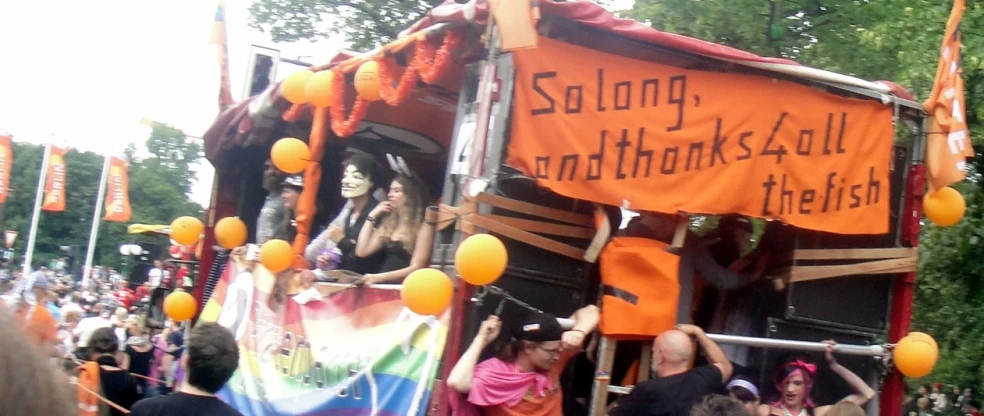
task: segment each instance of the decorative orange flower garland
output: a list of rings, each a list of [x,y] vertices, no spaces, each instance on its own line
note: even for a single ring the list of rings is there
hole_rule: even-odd
[[[449,31],[445,33],[442,46],[438,49],[425,38],[416,41],[416,47],[412,61],[400,76],[399,82],[394,86],[393,69],[399,66],[392,57],[377,58],[380,83],[380,96],[388,105],[397,106],[403,103],[411,94],[419,78],[428,84],[434,84],[445,73],[451,62],[452,52],[460,45],[463,35],[460,31]],[[345,73],[336,66],[332,83],[331,128],[338,137],[347,137],[354,133],[355,129],[365,116],[370,102],[361,97],[357,97],[350,115],[345,118]]]
[[[334,133],[340,137],[349,137],[354,133],[355,129],[364,117],[368,109],[369,102],[361,97],[357,97],[353,106],[352,111],[348,118],[345,117],[345,75],[340,69],[332,69],[334,76],[332,80],[332,98],[333,102],[331,106],[331,126]]]

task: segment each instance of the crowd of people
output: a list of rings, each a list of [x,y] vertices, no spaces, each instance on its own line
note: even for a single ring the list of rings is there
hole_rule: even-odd
[[[920,385],[915,393],[907,398],[903,410],[903,416],[980,416],[980,402],[974,397],[972,388],[962,388],[954,384],[948,392],[942,383],[931,384]]]
[[[76,386],[76,404],[63,412],[23,413],[0,410],[0,414],[100,415],[145,414],[195,414],[199,397],[211,397],[228,380],[208,381],[225,372],[230,376],[238,364],[238,347],[226,329],[219,327],[196,327],[186,344],[183,325],[165,318],[162,307],[163,298],[176,282],[170,280],[171,274],[159,260],[148,273],[148,281],[131,290],[127,281],[110,269],[99,268],[86,282],[77,281],[70,275],[40,267],[26,275],[15,273],[2,282],[0,321],[16,330],[4,332],[9,344],[18,342],[19,365],[34,363],[41,379],[55,385],[37,386],[43,391],[60,392],[64,386]],[[195,360],[196,333],[206,333],[206,345],[201,347],[206,363]],[[185,412],[178,413],[150,403],[184,403]],[[193,375],[196,365],[207,374],[197,377]],[[239,414],[234,411],[199,414]],[[162,401],[149,400],[160,396],[170,397]],[[14,351],[2,348],[0,356]],[[216,357],[216,349],[221,347],[222,357]],[[13,358],[5,357],[0,360],[13,362]],[[9,402],[0,406],[11,406],[17,403]],[[0,390],[9,385],[0,382]],[[216,373],[216,365],[223,371]]]

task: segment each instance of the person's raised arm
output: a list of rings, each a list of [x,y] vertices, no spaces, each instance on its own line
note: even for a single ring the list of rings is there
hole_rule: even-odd
[[[382,247],[382,240],[377,225],[382,219],[383,215],[391,213],[393,209],[391,202],[381,202],[370,213],[359,234],[355,250],[356,256],[363,258],[368,257],[379,251]]]
[[[875,397],[876,393],[865,381],[848,369],[838,363],[834,357],[832,351],[836,342],[829,340],[824,342],[828,345],[825,356],[831,370],[837,374],[845,380],[855,393],[846,397],[843,400],[862,406]]]
[[[564,344],[578,348],[583,348],[583,343],[588,334],[592,333],[597,327],[600,320],[600,309],[594,305],[588,305],[574,312],[569,318],[575,321],[574,325],[571,330],[564,332],[562,340]]]
[[[501,322],[497,317],[493,315],[483,322],[469,347],[460,358],[452,369],[446,382],[448,388],[459,393],[466,394],[471,391],[475,368],[482,352],[486,346],[497,338],[501,327]]]
[[[733,372],[733,367],[730,361],[721,349],[715,342],[708,338],[705,332],[698,326],[686,324],[681,324],[676,327],[681,331],[687,334],[695,337],[700,346],[704,351],[709,363],[717,367],[720,371],[722,375],[722,382],[729,380]]]
[[[428,267],[432,256],[434,233],[434,226],[428,224],[424,224],[419,228],[416,238],[416,243],[411,258],[410,263],[407,267],[384,273],[366,275],[363,280],[364,283],[369,284],[388,283],[400,281],[404,279],[411,273],[422,268]]]

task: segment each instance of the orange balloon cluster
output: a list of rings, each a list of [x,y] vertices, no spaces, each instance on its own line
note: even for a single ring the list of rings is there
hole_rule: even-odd
[[[237,217],[226,217],[217,222],[214,228],[214,233],[216,240],[221,247],[228,249],[232,249],[241,246],[246,242],[247,236],[247,228],[244,222]]]
[[[181,245],[187,246],[195,244],[198,242],[204,229],[204,224],[196,218],[188,216],[184,216],[176,219],[171,223],[170,237],[176,242]]]
[[[271,272],[278,273],[287,269],[293,264],[293,254],[290,243],[284,240],[275,239],[265,242],[260,249],[260,263]]]
[[[476,234],[462,241],[455,254],[455,266],[462,279],[471,284],[478,286],[490,284],[498,280],[505,271],[508,261],[508,254],[503,242],[491,234]]]
[[[912,332],[897,343],[893,355],[896,368],[904,375],[911,378],[918,378],[926,376],[933,370],[939,355],[939,347],[935,340],[927,334],[919,332]]]
[[[444,311],[450,303],[453,293],[453,286],[449,277],[440,270],[429,268],[415,270],[404,280],[401,290],[401,299],[410,310],[420,315],[436,315]]]
[[[197,309],[197,304],[192,294],[179,290],[168,295],[165,299],[163,305],[163,309],[166,315],[171,319],[178,322],[186,321],[194,317]]]
[[[944,187],[934,192],[926,194],[923,199],[923,208],[927,218],[939,227],[949,227],[958,223],[964,217],[966,210],[966,203],[964,198],[960,192],[953,188],[949,187]]]
[[[284,138],[277,141],[273,146],[271,150],[271,161],[277,169],[288,174],[295,174],[304,170],[311,157],[310,149],[306,143],[299,139],[295,138]]]

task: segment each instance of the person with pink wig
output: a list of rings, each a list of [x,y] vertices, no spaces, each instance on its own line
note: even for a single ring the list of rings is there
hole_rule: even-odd
[[[801,359],[786,360],[779,366],[774,377],[775,386],[779,393],[779,397],[775,401],[759,406],[759,416],[825,416],[830,409],[830,405],[816,406],[811,397],[812,392],[817,376],[817,369],[816,365]],[[833,355],[834,341],[825,341],[828,345],[825,357],[830,369],[841,377],[851,386],[855,393],[839,401],[853,403],[861,407],[875,397],[876,393],[864,380],[837,362]]]

